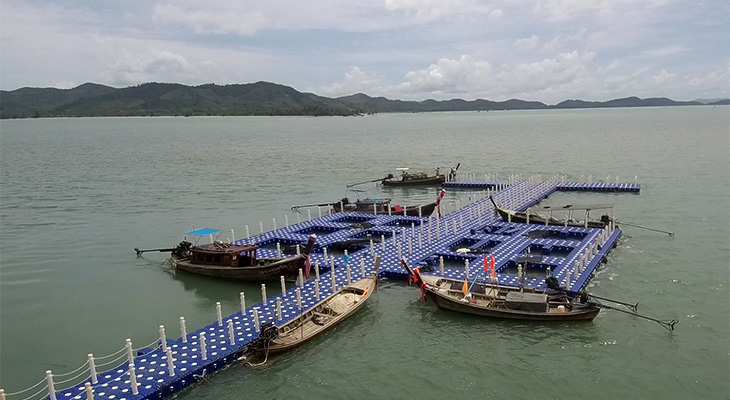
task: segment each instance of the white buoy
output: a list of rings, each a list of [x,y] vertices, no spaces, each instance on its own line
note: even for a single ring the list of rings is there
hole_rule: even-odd
[[[240,292],[240,303],[242,316],[246,316],[246,309],[245,294],[244,292]]]
[[[138,395],[138,384],[136,378],[135,364],[129,364],[128,368],[129,368],[130,383],[131,389],[133,395]],[[52,396],[50,400],[56,400],[55,396],[56,395]]]
[[[266,290],[266,286],[265,284],[261,284],[261,288],[262,300],[264,306],[267,306],[267,299]]]
[[[204,332],[199,333],[199,339],[201,355],[201,359],[203,360],[207,360],[206,338]]]
[[[179,317],[179,321],[181,334],[181,338],[183,343],[187,343],[187,338],[186,325],[185,318],[183,317]]]
[[[175,375],[175,371],[174,360],[172,356],[172,352],[170,348],[169,347],[166,351],[166,356],[169,376],[173,376]]]
[[[96,384],[98,383],[95,362],[95,358],[94,360],[93,354],[89,353],[87,356],[88,364],[89,364],[90,378],[92,383]]]
[[[216,313],[218,326],[223,326],[222,317],[221,303],[220,302],[216,302]]]

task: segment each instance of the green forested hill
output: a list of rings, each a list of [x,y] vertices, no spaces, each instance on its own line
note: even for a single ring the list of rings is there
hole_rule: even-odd
[[[371,97],[362,93],[336,98],[328,98],[309,93],[303,93],[287,86],[266,82],[258,82],[247,84],[220,85],[210,84],[195,86],[166,83],[148,83],[126,88],[117,88],[91,83],[87,83],[71,89],[41,88],[23,88],[11,91],[0,91],[0,118],[127,116],[257,115],[337,115],[344,116],[383,112],[485,111],[494,110],[569,108],[630,107],[688,105],[700,105],[700,102],[679,102],[664,98],[643,99],[632,97],[601,102],[590,102],[579,100],[567,100],[552,106],[540,102],[515,99],[499,102],[480,99],[472,101],[457,99],[441,101],[434,100],[416,101],[391,100],[383,97]]]

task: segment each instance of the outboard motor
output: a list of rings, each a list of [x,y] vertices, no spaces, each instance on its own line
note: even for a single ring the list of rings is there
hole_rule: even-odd
[[[189,253],[192,246],[192,243],[187,241],[188,240],[184,240],[180,242],[179,243],[175,249],[173,249],[171,253],[175,255],[180,257],[184,257],[188,256]]]
[[[258,337],[247,345],[246,349],[243,353],[241,358],[252,361],[265,358],[270,341],[277,338],[279,335],[278,327],[272,322],[268,322],[261,325],[261,331]]]
[[[559,282],[557,278],[553,276],[549,276],[545,281],[548,288],[554,290],[560,290],[560,286]]]

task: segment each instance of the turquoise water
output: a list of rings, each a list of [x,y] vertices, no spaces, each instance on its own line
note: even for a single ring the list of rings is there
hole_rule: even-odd
[[[178,242],[193,225],[235,230],[237,236],[259,233],[259,220],[267,230],[298,218],[289,208],[295,204],[328,202],[348,195],[345,184],[377,178],[399,167],[446,170],[461,161],[461,174],[569,175],[634,182],[634,175],[642,185],[641,195],[557,193],[546,200],[555,204],[595,202],[615,204],[618,219],[677,233],[675,237],[629,228],[591,283],[594,294],[639,303],[642,314],[681,321],[673,335],[654,323],[605,310],[592,323],[548,325],[475,319],[418,303],[418,291],[399,281],[386,281],[361,312],[321,338],[254,370],[237,364],[208,378],[207,382],[181,393],[180,398],[365,398],[561,398],[588,396],[598,399],[631,398],[728,398],[730,369],[730,113],[727,107],[670,108],[413,114],[395,114],[353,118],[119,118],[1,121],[0,131],[0,387],[12,393],[41,381],[47,368],[58,374],[76,369],[91,352],[98,357],[121,349],[127,337],[138,347],[155,341],[160,323],[175,337],[179,316],[185,316],[190,331],[214,321],[217,300],[227,315],[238,309],[238,293],[245,290],[248,302],[259,301],[259,284],[233,283],[168,272],[159,266],[165,254],[153,253],[137,260],[132,248],[165,247]],[[363,185],[372,197],[387,196],[404,205],[435,198],[437,189],[391,189]],[[468,192],[449,191],[446,201],[470,197]]]

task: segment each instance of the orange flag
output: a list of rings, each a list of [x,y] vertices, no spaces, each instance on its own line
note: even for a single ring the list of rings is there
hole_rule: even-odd
[[[487,259],[486,255],[483,260],[484,268],[485,272],[488,272],[489,270]]]
[[[465,296],[468,292],[468,290],[467,279],[465,278],[462,288],[462,292],[464,293]]]

